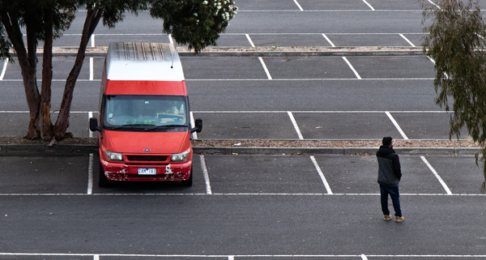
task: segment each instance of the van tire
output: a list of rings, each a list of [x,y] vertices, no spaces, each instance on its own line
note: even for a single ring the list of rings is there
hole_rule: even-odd
[[[104,170],[103,170],[101,162],[99,164],[99,169],[98,173],[99,177],[99,184],[98,182],[99,187],[108,187],[110,182],[105,175]]]
[[[185,180],[181,182],[182,186],[187,187],[191,187],[193,183],[193,168],[191,165],[191,173],[189,179]]]

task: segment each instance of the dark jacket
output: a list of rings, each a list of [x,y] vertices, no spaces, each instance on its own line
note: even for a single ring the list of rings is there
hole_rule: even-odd
[[[381,185],[389,187],[397,187],[400,181],[402,175],[400,166],[399,157],[392,148],[383,146],[382,145],[376,154],[379,168],[378,173],[378,180],[377,182]]]

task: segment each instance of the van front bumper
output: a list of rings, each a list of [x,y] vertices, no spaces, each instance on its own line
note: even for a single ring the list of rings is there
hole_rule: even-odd
[[[192,165],[192,161],[182,163],[178,163],[159,165],[140,165],[126,164],[122,162],[118,163],[106,161],[102,159],[101,160],[102,167],[105,175],[109,180],[118,181],[183,181],[189,179],[191,173]],[[155,169],[156,173],[155,175],[138,175],[138,168],[150,168]]]

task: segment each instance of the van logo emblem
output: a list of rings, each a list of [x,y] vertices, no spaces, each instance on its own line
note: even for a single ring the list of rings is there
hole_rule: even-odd
[[[152,150],[150,149],[144,149],[145,152],[150,152]]]

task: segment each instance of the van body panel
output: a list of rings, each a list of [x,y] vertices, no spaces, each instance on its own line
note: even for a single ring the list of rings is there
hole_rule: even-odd
[[[143,164],[131,165],[127,165],[123,163],[117,163],[111,162],[101,159],[102,164],[105,172],[106,177],[111,180],[118,181],[183,181],[189,179],[191,173],[192,165],[192,157],[187,162],[181,163],[173,163],[161,165]],[[152,175],[142,176],[138,175],[138,168],[156,168],[156,175]]]
[[[107,80],[106,84],[105,93],[107,95],[168,95],[183,96],[187,96],[187,92],[185,84],[185,81],[143,81],[139,80],[133,81]]]
[[[123,153],[141,154],[145,155],[160,154],[170,154],[183,152],[181,148],[185,141],[185,139],[189,139],[187,136],[189,132],[136,132],[114,131],[110,131],[105,129],[104,132],[103,144],[108,150]],[[146,148],[151,150],[149,152],[145,152]]]

